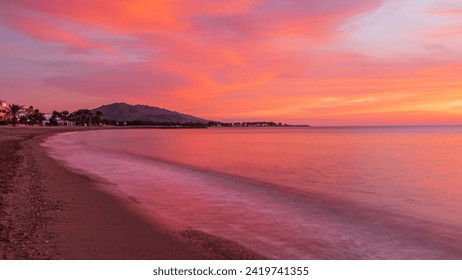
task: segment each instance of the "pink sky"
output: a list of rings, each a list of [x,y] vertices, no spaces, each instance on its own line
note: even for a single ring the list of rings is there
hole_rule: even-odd
[[[462,124],[462,0],[456,0],[235,0],[231,1],[181,0],[134,0],[130,1],[96,0],[1,0],[0,8],[0,99],[26,106],[33,105],[43,111],[91,108],[115,102],[153,105],[210,119],[225,121],[260,120],[319,125]]]

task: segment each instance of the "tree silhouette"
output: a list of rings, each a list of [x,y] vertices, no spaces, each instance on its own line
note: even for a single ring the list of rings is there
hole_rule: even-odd
[[[6,116],[11,119],[13,126],[14,127],[15,127],[18,120],[18,118],[19,112],[24,108],[23,104],[22,106],[15,104],[10,104],[6,110]]]

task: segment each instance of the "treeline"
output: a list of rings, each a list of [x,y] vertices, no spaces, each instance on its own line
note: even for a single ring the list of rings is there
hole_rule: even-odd
[[[40,112],[40,110],[30,106],[26,108],[16,104],[10,104],[6,109],[3,118],[0,122],[0,125],[5,125],[12,124],[14,127],[16,124],[27,125],[37,125],[56,126],[60,125],[93,126],[98,126],[106,124],[103,118],[103,114],[99,111],[93,112],[87,109],[81,109],[71,113],[67,110],[63,111],[53,111],[51,115]]]
[[[20,116],[19,119],[19,123],[26,124],[32,124],[30,125],[38,124],[42,124],[43,120],[45,120],[45,118],[44,113],[40,112],[40,110],[39,109],[35,109],[33,108],[35,107],[31,106],[25,110],[26,114]]]
[[[36,109],[32,106],[26,108],[22,106],[15,104],[9,104],[7,108],[3,111],[4,115],[0,116],[1,118],[0,125],[7,125],[11,124],[14,126],[19,123],[20,124],[24,124],[33,125],[37,124],[42,125],[43,121],[46,120],[45,114]]]
[[[53,111],[52,114],[47,116],[39,110],[31,106],[27,108],[12,103],[5,111],[4,119],[0,124],[13,124],[14,127],[17,123],[29,125],[33,125],[37,124],[41,125],[54,126],[64,125],[69,126],[103,126],[107,125],[116,126],[147,126],[165,128],[196,128],[219,127],[264,127],[291,126],[286,124],[265,121],[253,122],[232,122],[228,123],[212,121],[206,123],[198,122],[190,122],[184,123],[168,121],[144,121],[140,120],[128,121],[123,121],[107,120],[103,118],[103,113],[99,111],[94,112],[88,109],[81,109],[71,113],[67,110],[63,111]]]
[[[99,111],[94,112],[94,114],[91,110],[85,109],[81,109],[71,113],[64,111],[59,112],[54,110],[51,116],[47,123],[47,125],[51,126],[64,125],[89,126],[100,126],[105,124],[103,117],[103,113]]]

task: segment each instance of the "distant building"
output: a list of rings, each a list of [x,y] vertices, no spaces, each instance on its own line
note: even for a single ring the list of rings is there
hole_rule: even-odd
[[[0,121],[2,121],[6,120],[5,116],[7,111],[8,105],[9,104],[5,101],[0,100]]]
[[[31,105],[31,107],[21,109],[19,112],[18,116],[20,119],[26,117],[27,117],[33,114],[34,113],[34,109]]]

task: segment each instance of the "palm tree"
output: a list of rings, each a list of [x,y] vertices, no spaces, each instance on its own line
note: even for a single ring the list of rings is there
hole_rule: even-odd
[[[16,104],[9,104],[8,108],[5,110],[7,111],[6,114],[7,117],[11,118],[13,126],[13,127],[16,126],[18,119],[19,112],[24,108],[24,105],[21,106]]]
[[[62,118],[62,120],[67,121],[69,116],[69,111],[66,110],[61,112]]]
[[[39,125],[43,125],[42,124],[45,119],[44,113],[42,113],[38,110],[40,109],[35,109],[32,115],[33,123],[38,123]]]
[[[90,110],[86,109],[83,112],[84,117],[85,121],[85,125],[91,126],[93,125],[92,122],[93,114]]]
[[[93,124],[96,125],[101,125],[101,124],[103,120],[103,113],[100,111],[96,111],[95,115],[93,117]]]

